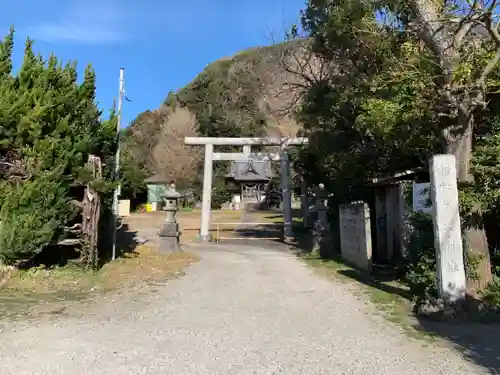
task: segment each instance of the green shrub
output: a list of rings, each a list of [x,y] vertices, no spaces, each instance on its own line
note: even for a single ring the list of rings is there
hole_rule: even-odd
[[[19,261],[27,260],[39,253],[52,241],[56,239],[61,229],[71,213],[71,207],[66,196],[66,190],[61,184],[48,176],[28,182],[11,186],[7,189],[3,189],[3,197],[0,212],[0,262],[7,264],[14,264]]]
[[[12,56],[14,40],[13,28],[0,44],[0,251],[0,261],[11,264],[31,259],[42,251],[53,241],[57,239],[65,224],[74,218],[69,199],[80,199],[83,185],[89,184],[103,194],[102,204],[103,212],[109,205],[108,181],[112,180],[113,162],[112,158],[115,147],[116,125],[113,112],[109,121],[101,121],[101,113],[95,101],[95,73],[90,65],[86,68],[82,79],[78,80],[76,63],[71,62],[64,65],[53,55],[46,59],[34,53],[32,40],[27,39],[23,62],[16,72],[12,71]],[[90,154],[100,157],[104,166],[103,181],[94,181],[94,177],[84,169]]]
[[[483,296],[486,301],[494,305],[500,305],[500,277],[494,274],[492,283],[491,283],[487,286],[483,292]]]
[[[486,301],[492,304],[496,305],[500,305],[500,266],[497,264],[500,264],[500,251],[496,250],[491,255],[491,261],[494,266],[493,269],[494,273],[492,282],[487,286],[483,292],[483,296]]]
[[[438,297],[438,289],[436,267],[436,258],[434,245],[434,241],[432,217],[428,214],[415,212],[411,214],[410,221],[413,228],[410,238],[408,248],[409,263],[406,278],[410,288],[411,293],[417,301],[420,300]]]

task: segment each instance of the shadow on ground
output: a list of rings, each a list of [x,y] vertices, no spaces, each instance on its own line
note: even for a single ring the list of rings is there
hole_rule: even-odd
[[[304,239],[304,236],[299,236],[291,243],[284,243],[283,236],[283,223],[270,223],[265,225],[242,227],[235,230],[237,239],[225,239],[223,243],[229,243],[234,244],[239,243],[246,246],[255,246],[267,248],[292,250],[296,254],[300,254],[308,252],[300,249],[300,247],[305,247],[301,242],[300,246],[297,243],[297,238]],[[294,234],[301,230],[301,225],[294,225],[292,226]],[[311,243],[310,249],[312,249],[312,241]]]
[[[451,343],[454,348],[463,354],[466,359],[486,369],[489,374],[500,374],[500,324],[485,324],[465,322],[448,323],[431,321],[420,318],[415,328],[420,331],[431,335],[440,337]]]
[[[450,344],[468,360],[477,365],[486,369],[489,374],[500,374],[500,324],[496,323],[490,324],[460,320],[455,322],[433,321],[428,318],[412,315],[414,322],[413,327],[416,331],[427,335],[431,337],[437,337],[443,339]],[[400,280],[402,275],[394,272],[387,266],[380,266],[374,265],[373,275],[369,276],[361,272],[352,269],[340,270],[337,272],[361,283],[389,294],[399,296],[410,302],[412,301],[412,297],[408,290],[388,283]],[[338,257],[335,261],[341,261]]]
[[[117,231],[116,236],[116,258],[121,257],[127,254],[134,252],[138,245],[144,243],[144,240],[139,236],[137,231],[132,230],[128,224],[124,223]],[[101,245],[102,247],[100,257],[101,266],[109,262],[112,258],[112,249],[111,234],[102,241]]]
[[[386,293],[393,295],[397,295],[408,301],[411,301],[412,297],[409,291],[400,286],[388,284],[392,282],[398,282],[402,279],[397,273],[394,268],[390,267],[374,265],[373,272],[371,276],[353,269],[339,270],[339,274],[343,275],[356,281]]]
[[[122,255],[128,253],[133,252],[136,247],[144,241],[144,240],[140,238],[137,231],[131,230],[130,226],[124,223],[122,227],[117,231],[117,254]]]
[[[437,338],[442,339],[460,353],[469,361],[485,369],[487,374],[500,375],[500,326],[498,322],[488,324],[470,320],[438,321],[416,315],[407,310],[401,310],[408,315],[409,328],[413,329],[418,333],[417,337]],[[337,264],[335,272],[365,285],[393,296],[398,296],[406,300],[408,304],[412,303],[412,296],[408,289],[404,287],[401,273],[396,272],[395,267],[378,265],[374,265],[372,276],[352,269],[338,256],[330,256],[330,259],[312,258],[315,264],[321,266],[321,263],[330,264]]]
[[[255,226],[250,224],[246,227],[243,225],[235,230],[238,236],[250,238],[263,239],[268,239],[272,240],[281,241],[282,237],[282,231],[283,225],[279,223],[270,223],[268,224]]]
[[[255,212],[266,215],[262,218],[269,223],[258,225],[248,223],[248,225],[243,224],[234,231],[239,239],[230,242],[243,241],[247,244],[252,244],[260,246],[268,245],[274,247],[280,246],[290,248],[296,253],[307,253],[312,251],[312,237],[307,235],[310,230],[304,229],[302,223],[295,221],[302,216],[301,209],[292,209],[292,219],[294,220],[292,224],[292,230],[295,237],[291,243],[284,244],[283,235],[283,215],[279,209],[269,209],[263,210],[250,207],[248,210],[249,213]],[[224,242],[228,242],[226,238]]]

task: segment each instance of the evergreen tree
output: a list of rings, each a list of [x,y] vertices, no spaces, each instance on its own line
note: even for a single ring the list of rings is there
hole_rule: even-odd
[[[10,263],[31,258],[57,239],[63,228],[75,215],[75,208],[70,204],[72,187],[76,184],[89,182],[90,177],[86,175],[84,168],[89,154],[95,154],[101,157],[107,168],[113,168],[113,163],[107,164],[108,156],[115,151],[115,131],[113,127],[113,114],[109,121],[100,121],[100,112],[95,101],[95,74],[91,66],[86,67],[83,83],[78,84],[76,62],[71,62],[63,66],[53,54],[47,61],[33,52],[33,43],[29,38],[26,42],[24,60],[18,73],[12,77],[12,54],[14,29],[12,29],[0,45],[0,242],[0,262]],[[101,188],[105,190],[106,182],[102,181]],[[109,175],[105,169],[105,177]]]

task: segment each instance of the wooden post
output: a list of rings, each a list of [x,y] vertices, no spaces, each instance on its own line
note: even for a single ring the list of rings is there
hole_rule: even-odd
[[[87,185],[85,189],[83,201],[82,224],[82,233],[83,237],[82,246],[81,260],[86,269],[95,269],[98,265],[98,235],[99,231],[100,205],[100,196],[98,192],[93,189],[91,185]],[[87,166],[92,172],[94,179],[102,179],[102,167],[100,158],[93,155],[89,155]]]

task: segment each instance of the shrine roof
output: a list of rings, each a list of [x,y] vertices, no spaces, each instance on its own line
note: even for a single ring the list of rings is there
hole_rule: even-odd
[[[156,174],[144,180],[145,183],[150,184],[167,184],[168,179],[160,174]]]

